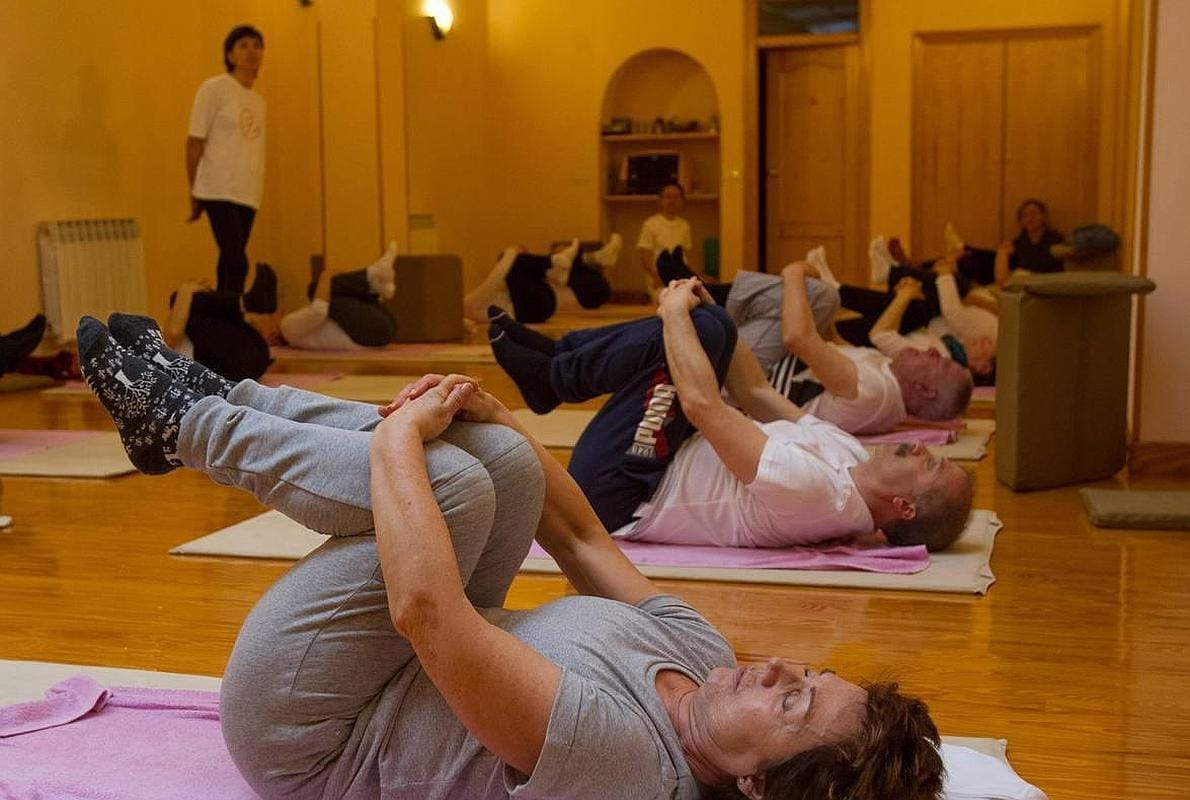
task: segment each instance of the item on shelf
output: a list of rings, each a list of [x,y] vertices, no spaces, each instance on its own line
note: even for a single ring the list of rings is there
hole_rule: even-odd
[[[679,152],[666,150],[641,152],[627,155],[621,160],[619,171],[613,193],[647,195],[657,194],[665,184],[677,182],[686,187],[688,175],[687,161]]]
[[[697,119],[689,118],[685,118],[674,116],[663,121],[663,132],[668,133],[687,133],[699,131],[699,123]]]
[[[604,136],[610,136],[632,134],[634,126],[632,118],[623,116],[619,117],[613,117],[603,126],[601,131]]]

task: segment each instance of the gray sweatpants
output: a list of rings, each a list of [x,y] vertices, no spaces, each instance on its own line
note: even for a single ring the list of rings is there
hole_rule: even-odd
[[[736,324],[739,338],[750,346],[766,374],[779,361],[787,355],[782,336],[783,279],[777,275],[741,270],[735,275],[724,308]],[[816,278],[806,277],[805,282],[807,295],[817,330],[826,338],[840,306],[839,292],[834,286]]]
[[[226,669],[221,692],[222,729],[232,758],[253,788],[264,797],[379,797],[377,760],[391,733],[383,722],[396,711],[385,703],[386,688],[419,672],[412,648],[392,627],[376,549],[370,497],[369,439],[380,419],[374,405],[342,401],[288,387],[270,389],[249,380],[238,383],[227,398],[205,397],[184,416],[179,437],[179,456],[185,465],[203,471],[219,484],[237,486],[309,528],[335,537],[298,563],[267,591],[246,619]],[[542,508],[545,481],[533,450],[520,435],[502,426],[457,422],[426,448],[428,476],[448,527],[468,597],[477,608],[500,607],[533,538]]]

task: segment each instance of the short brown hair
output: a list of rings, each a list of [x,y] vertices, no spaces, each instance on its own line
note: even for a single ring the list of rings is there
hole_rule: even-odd
[[[905,520],[898,519],[881,526],[887,540],[895,546],[925,545],[930,552],[937,551],[950,546],[962,533],[968,521],[973,503],[974,479],[970,471],[961,468],[964,478],[957,493],[952,496],[945,486],[934,484],[915,497],[916,513],[913,519]]]
[[[867,694],[864,725],[858,735],[842,743],[825,745],[800,753],[764,772],[764,797],[781,800],[938,800],[942,791],[944,768],[939,749],[940,737],[923,700],[900,694],[897,683],[864,684]],[[733,783],[709,794],[716,800],[744,798]]]

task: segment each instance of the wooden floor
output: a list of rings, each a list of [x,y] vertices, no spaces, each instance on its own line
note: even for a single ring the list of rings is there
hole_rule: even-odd
[[[742,659],[778,655],[830,666],[849,677],[893,678],[927,699],[943,733],[1008,738],[1012,763],[1025,778],[1044,789],[1052,799],[1185,798],[1190,788],[1190,534],[1099,531],[1089,525],[1074,489],[1017,495],[995,483],[991,457],[979,464],[976,506],[994,508],[1005,524],[991,563],[998,579],[986,597],[688,582],[663,582],[703,611],[732,640]],[[196,473],[181,470],[160,478],[136,476],[112,480],[3,479],[3,511],[16,517],[14,527],[0,533],[0,657],[219,675],[241,623],[257,596],[288,567],[284,562],[169,557],[169,547],[261,512],[261,507],[245,493],[215,486]],[[111,429],[101,409],[91,399],[44,400],[35,392],[0,395],[0,426],[12,428]],[[517,579],[509,603],[528,608],[571,591],[560,577],[526,576]],[[492,366],[481,366],[479,376],[512,406],[521,400]]]

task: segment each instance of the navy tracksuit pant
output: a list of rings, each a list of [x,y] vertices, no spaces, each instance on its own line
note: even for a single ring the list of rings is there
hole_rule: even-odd
[[[611,532],[630,522],[637,507],[653,495],[679,446],[696,431],[682,411],[666,360],[661,318],[655,317],[567,334],[559,341],[550,369],[550,385],[563,402],[580,402],[607,393],[613,394],[580,437],[570,460],[569,471],[586,495],[604,526]],[[735,325],[720,306],[705,306],[694,309],[692,319],[701,345],[713,367],[720,387],[725,379],[737,338]]]

